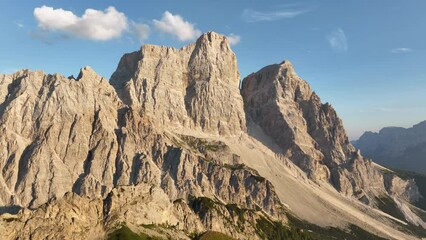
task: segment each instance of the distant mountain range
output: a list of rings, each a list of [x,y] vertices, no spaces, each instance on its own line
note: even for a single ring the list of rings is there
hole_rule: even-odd
[[[370,158],[377,163],[388,167],[417,172],[426,174],[426,121],[423,121],[410,128],[392,127],[388,127],[381,129],[378,133],[370,132],[365,132],[358,140],[353,142],[354,146],[360,149],[363,156]]]

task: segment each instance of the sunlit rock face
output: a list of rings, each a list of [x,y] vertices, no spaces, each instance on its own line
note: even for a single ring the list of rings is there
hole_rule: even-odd
[[[227,40],[224,36],[210,32],[202,35],[195,43],[179,49],[150,45],[145,45],[138,51],[124,55],[111,79],[111,84],[115,87],[125,103],[156,119],[160,126],[171,129],[196,129],[209,133],[223,135],[233,135],[238,134],[246,128],[245,116],[242,99],[239,93],[239,84],[240,78],[235,55],[230,48]]]
[[[248,115],[248,121],[252,121],[263,129],[275,142],[281,148],[281,152],[295,163],[315,181],[327,181],[333,184],[337,190],[348,196],[354,196],[368,203],[376,196],[386,193],[385,180],[380,172],[373,167],[371,162],[363,158],[350,143],[340,119],[330,104],[321,102],[319,97],[313,92],[307,82],[300,78],[296,73],[291,63],[287,60],[279,64],[270,65],[250,75],[243,80],[241,92],[244,100],[245,109]]]
[[[209,230],[222,232],[239,239],[263,239],[258,223],[287,224],[287,214],[306,213],[310,220],[317,219],[311,209],[324,209],[329,225],[356,224],[385,236],[410,236],[397,230],[376,211],[365,213],[362,209],[375,208],[375,198],[386,195],[395,199],[410,221],[421,225],[423,221],[410,212],[409,202],[420,197],[414,181],[401,179],[389,173],[384,176],[375,165],[363,158],[349,143],[340,120],[330,104],[323,104],[305,81],[299,78],[288,61],[267,67],[247,77],[239,90],[240,79],[236,59],[225,36],[210,32],[202,35],[196,42],[180,49],[146,45],[138,51],[124,55],[110,81],[98,75],[89,67],[83,68],[77,78],[26,70],[0,77],[0,230],[3,239],[105,239],[109,233],[125,224],[135,231],[154,233],[152,226],[160,227],[163,238],[186,239],[191,235]],[[260,130],[260,135],[253,134],[253,126]],[[335,217],[348,222],[341,224]],[[363,216],[359,221],[353,216]],[[321,225],[322,219],[314,223]]]

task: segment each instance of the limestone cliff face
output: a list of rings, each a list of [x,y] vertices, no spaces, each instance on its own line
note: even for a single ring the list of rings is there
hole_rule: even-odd
[[[104,239],[106,237],[102,219],[102,200],[98,199],[92,200],[84,196],[81,197],[76,194],[68,193],[59,199],[54,199],[33,211],[26,209],[16,215],[6,214],[0,215],[0,231],[2,234],[1,239],[65,239],[69,240],[90,239]]]
[[[244,100],[245,108],[250,120],[260,126],[266,134],[270,136],[281,149],[282,153],[294,162],[312,178],[317,181],[325,180],[330,182],[341,192],[347,195],[355,196],[364,201],[369,202],[368,194],[377,195],[386,193],[383,175],[375,169],[371,162],[364,159],[349,142],[341,121],[329,103],[322,104],[319,97],[313,92],[307,83],[297,75],[289,61],[285,61],[280,64],[271,65],[264,68],[244,79],[241,92]]]
[[[267,67],[245,79],[240,93],[236,58],[225,37],[214,33],[202,34],[196,43],[178,49],[146,45],[139,51],[124,55],[110,83],[88,67],[82,69],[77,79],[26,70],[0,77],[0,229],[5,239],[87,239],[102,239],[115,229],[125,224],[137,232],[159,233],[163,238],[188,239],[189,235],[210,230],[223,232],[239,239],[260,239],[266,237],[258,232],[262,223],[272,227],[286,222],[291,208],[301,210],[298,201],[312,203],[337,199],[338,207],[327,209],[334,214],[337,208],[346,217],[366,216],[346,196],[354,196],[366,203],[379,194],[388,194],[397,199],[409,212],[410,206],[407,202],[419,196],[414,183],[402,180],[391,175],[384,176],[349,144],[341,122],[330,105],[322,103],[306,82],[298,77],[288,62]],[[280,147],[275,153],[257,140],[246,127],[255,124]],[[394,226],[373,213],[367,219],[376,218],[384,227]],[[387,236],[387,230],[379,229],[370,222],[366,226]],[[330,183],[346,197],[335,191],[329,193]],[[288,206],[282,202],[288,195],[292,205]],[[395,230],[394,236],[410,236]],[[161,226],[161,231],[153,231],[152,226]],[[307,202],[304,193],[314,197]],[[299,168],[309,174],[309,179]],[[284,188],[281,183],[292,185]]]
[[[205,219],[206,215],[198,215],[198,210],[192,207],[190,199],[204,197],[215,200],[220,205],[233,204],[242,209],[251,209],[279,221],[286,221],[283,207],[271,183],[258,175],[256,171],[239,164],[239,156],[231,153],[225,143],[163,131],[168,127],[158,127],[157,105],[150,110],[142,107],[142,103],[148,106],[148,102],[124,104],[108,81],[86,66],[77,79],[25,70],[9,75],[0,75],[0,149],[0,192],[0,213],[22,211],[9,223],[9,218],[0,218],[0,228],[12,228],[7,232],[11,240],[32,233],[35,239],[54,238],[72,239],[95,238],[82,230],[95,218],[100,225],[93,226],[100,237],[124,223],[137,225],[144,224],[166,224],[188,233],[215,230],[222,230],[243,239],[250,237],[235,226],[224,227],[226,211],[218,211],[217,223],[213,224]],[[241,132],[245,125],[241,99],[235,104],[226,100],[230,97],[220,94],[231,94],[233,80],[238,89],[238,73],[234,67],[229,74],[220,70],[231,63],[236,64],[224,37],[212,34],[201,37],[194,49],[198,49],[191,58],[192,73],[188,85],[189,91],[175,100],[187,101],[190,114],[186,116],[193,126],[213,135],[220,134],[228,135]],[[61,216],[71,212],[86,211],[82,209],[76,210],[79,203],[87,204],[86,197],[97,211],[79,220]],[[52,224],[55,216],[61,217],[56,229],[50,233],[42,226],[39,232],[31,232],[39,215],[47,216],[45,224]],[[177,114],[182,113],[168,106],[163,94],[156,93],[159,108]],[[158,84],[168,84],[170,79],[160,78]],[[218,67],[214,61],[222,62],[221,58],[229,61]],[[255,221],[249,227],[253,233],[256,225]],[[61,236],[61,226],[69,226],[65,231]],[[195,64],[200,64],[208,69],[195,68]],[[208,109],[210,104],[217,109]],[[202,121],[203,117],[212,121]],[[173,204],[177,199],[181,204]],[[217,51],[217,56],[210,56]],[[30,225],[21,224],[28,221]]]
[[[139,51],[124,55],[120,61],[116,71],[111,78],[111,83],[117,90],[120,96],[126,104],[147,114],[158,120],[159,126],[171,129],[200,129],[205,132],[223,135],[235,135],[245,129],[245,118],[242,99],[238,89],[240,79],[235,55],[230,48],[226,38],[215,33],[211,32],[202,35],[195,44],[191,44],[180,49],[148,45],[144,45]]]
[[[57,74],[52,75],[24,70],[11,75],[6,75],[1,78],[0,87],[2,89],[0,113],[0,165],[2,172],[0,179],[0,184],[2,191],[0,195],[0,202],[5,205],[15,205],[27,207],[36,207],[47,202],[50,198],[63,196],[68,190],[94,197],[100,197],[111,189],[113,184],[114,160],[118,147],[114,129],[116,129],[117,110],[121,104],[113,88],[109,85],[107,80],[97,75],[89,67],[82,69],[78,79],[68,79]]]

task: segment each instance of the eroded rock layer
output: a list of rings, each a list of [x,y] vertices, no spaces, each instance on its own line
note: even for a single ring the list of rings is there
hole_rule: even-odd
[[[161,127],[179,129],[200,129],[206,132],[227,135],[239,134],[246,126],[245,118],[241,96],[238,89],[240,79],[235,55],[230,48],[226,37],[210,32],[201,36],[195,44],[191,44],[180,49],[149,45],[142,46],[141,50],[123,56],[116,71],[111,78],[111,84],[115,87],[125,103],[132,107],[137,108],[156,119]]]
[[[321,102],[319,97],[313,92],[307,82],[300,78],[289,61],[283,61],[282,63],[268,66],[244,78],[241,92],[244,100],[245,107],[249,120],[260,126],[265,133],[270,136],[280,148],[281,152],[295,163],[315,181],[328,181],[334,185],[336,189],[346,195],[353,196],[367,203],[376,196],[385,194],[391,190],[386,188],[388,180],[384,178],[382,173],[373,166],[371,162],[363,158],[350,143],[340,119],[330,104]],[[409,200],[416,200],[419,194],[416,186],[410,182],[405,182],[407,186],[403,191],[409,191],[403,195],[414,197]]]
[[[241,93],[239,89],[239,76],[236,59],[224,36],[213,33],[202,34],[197,42],[179,49],[146,45],[141,50],[123,56],[110,82],[96,74],[90,67],[83,68],[77,79],[35,71],[23,70],[11,75],[0,75],[0,230],[7,239],[103,239],[114,230],[124,225],[139,233],[144,232],[166,238],[187,239],[192,235],[208,231],[218,231],[240,239],[262,239],[267,237],[270,229],[287,223],[287,216],[296,212],[308,218],[310,206],[300,206],[296,204],[314,203],[312,209],[329,208],[323,211],[328,219],[341,214],[346,223],[327,221],[328,225],[345,228],[344,224],[357,224],[380,235],[402,239],[413,236],[393,229],[395,225],[376,208],[376,199],[383,196],[392,197],[404,210],[404,220],[423,227],[424,221],[412,212],[410,202],[420,197],[413,181],[400,179],[389,173],[385,176],[370,162],[365,160],[349,143],[340,120],[330,104],[323,104],[307,83],[298,77],[289,62],[267,67],[245,79]],[[362,212],[368,207],[359,200],[378,210],[370,213]],[[365,215],[370,221],[365,223],[355,219]],[[262,136],[254,134],[253,126],[260,128]],[[302,189],[280,185],[280,183],[291,183]],[[303,192],[315,197],[307,200]],[[292,205],[286,205],[283,199],[288,200]]]

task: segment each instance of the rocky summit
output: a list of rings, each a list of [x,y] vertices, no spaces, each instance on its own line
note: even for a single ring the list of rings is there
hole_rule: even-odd
[[[212,33],[201,35],[195,44],[191,44],[180,49],[148,45],[144,45],[139,51],[124,55],[121,60],[116,71],[111,78],[111,83],[116,89],[125,104],[156,120],[161,128],[167,128],[172,130],[191,131],[198,131],[222,135],[237,135],[246,129],[242,97],[239,93],[239,83],[240,79],[236,58],[224,36]]]
[[[426,236],[425,211],[411,204],[422,198],[414,180],[400,178],[384,168],[364,158],[349,142],[341,121],[329,103],[323,104],[306,82],[298,76],[289,61],[268,66],[244,78],[241,89],[236,57],[224,36],[211,32],[202,35],[195,43],[179,49],[149,45],[142,46],[140,50],[123,56],[110,80],[100,77],[89,67],[83,68],[77,78],[47,74],[41,71],[22,70],[10,75],[0,75],[0,225],[1,239],[107,239],[124,232],[161,239],[196,239],[203,234],[225,234],[234,239],[283,239],[290,236],[316,239],[343,238],[352,239],[379,238],[394,239],[416,239]]]

